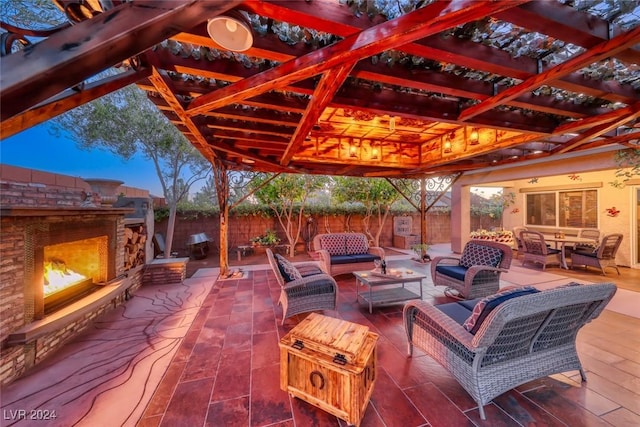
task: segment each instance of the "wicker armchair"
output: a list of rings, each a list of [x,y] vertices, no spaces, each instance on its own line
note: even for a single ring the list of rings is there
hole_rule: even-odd
[[[478,404],[481,418],[485,420],[484,405],[503,393],[519,385],[538,378],[571,370],[579,370],[583,381],[586,377],[578,356],[575,342],[577,333],[581,327],[599,315],[616,291],[616,285],[609,283],[562,287],[513,298],[501,303],[488,315],[474,335],[437,307],[423,301],[409,301],[404,308],[404,322],[408,340],[408,355],[412,355],[414,345],[425,352],[449,371]],[[452,303],[461,305],[469,301]]]
[[[587,249],[576,249],[571,255],[571,264],[572,270],[575,265],[584,265],[585,267],[592,266],[600,269],[603,275],[605,275],[605,268],[610,267],[615,268],[619,276],[620,272],[616,263],[616,255],[622,240],[623,236],[622,234],[610,234],[605,236],[604,236],[599,246],[595,249],[585,248]]]
[[[526,262],[541,263],[544,270],[548,264],[556,264],[560,266],[562,265],[561,255],[562,256],[561,250],[549,248],[542,234],[538,232],[529,230],[523,230],[520,234],[524,248],[524,256],[522,262],[523,266]]]
[[[454,291],[458,293],[458,297],[465,299],[471,299],[493,294],[498,291],[501,273],[507,272],[510,267],[513,254],[510,247],[501,243],[485,240],[471,240],[466,245],[460,258],[444,256],[432,258],[431,267],[431,276],[435,286],[447,286],[447,293]]]
[[[278,303],[282,306],[283,314],[281,324],[284,324],[285,319],[293,316],[297,314],[318,310],[328,309],[332,310],[336,308],[338,293],[338,287],[336,282],[331,276],[327,274],[315,263],[301,263],[294,265],[289,262],[290,266],[294,266],[298,273],[301,277],[291,281],[286,281],[278,262],[271,250],[267,247],[266,251],[269,263],[281,288],[280,298]]]

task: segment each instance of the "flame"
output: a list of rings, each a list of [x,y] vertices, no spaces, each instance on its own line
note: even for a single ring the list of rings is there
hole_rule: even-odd
[[[71,286],[77,283],[87,279],[87,277],[81,274],[75,272],[67,268],[64,261],[56,260],[51,260],[44,263],[44,295],[48,296]]]

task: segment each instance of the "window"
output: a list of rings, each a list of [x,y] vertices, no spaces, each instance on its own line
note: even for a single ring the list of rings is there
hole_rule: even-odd
[[[528,225],[537,225],[559,227],[582,228],[597,228],[598,220],[597,190],[573,190],[571,191],[561,191],[526,195],[526,220]]]

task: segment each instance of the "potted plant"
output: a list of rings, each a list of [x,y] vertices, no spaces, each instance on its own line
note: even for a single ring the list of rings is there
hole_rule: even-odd
[[[266,230],[266,232],[262,235],[257,236],[250,239],[252,246],[264,246],[269,247],[274,246],[280,243],[281,239],[277,235],[275,231],[271,230]]]
[[[431,260],[430,256],[427,252],[430,246],[429,245],[425,243],[420,243],[422,244],[416,244],[411,246],[411,248],[417,255],[417,259],[414,258],[416,261],[424,263],[432,261]]]

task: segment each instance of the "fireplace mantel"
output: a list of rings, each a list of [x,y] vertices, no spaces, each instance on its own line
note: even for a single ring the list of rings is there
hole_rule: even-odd
[[[99,306],[114,299],[119,295],[125,293],[132,285],[130,276],[119,278],[101,287],[96,291],[76,302],[48,316],[43,319],[32,322],[8,335],[8,344],[25,344],[33,341],[42,336],[54,331],[62,329],[83,317]],[[128,272],[133,274],[138,270]],[[142,270],[142,266],[137,268]]]

